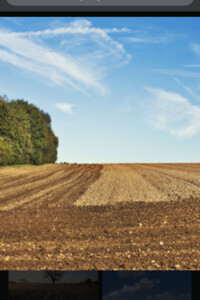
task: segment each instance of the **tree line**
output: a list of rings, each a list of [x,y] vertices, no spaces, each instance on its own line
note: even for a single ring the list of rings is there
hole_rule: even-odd
[[[34,105],[22,100],[11,100],[10,102],[6,96],[2,97],[0,95],[0,165],[27,164],[31,164],[38,165],[46,163],[54,163],[57,159],[57,155],[58,139],[51,128],[51,119],[48,113],[45,113]]]

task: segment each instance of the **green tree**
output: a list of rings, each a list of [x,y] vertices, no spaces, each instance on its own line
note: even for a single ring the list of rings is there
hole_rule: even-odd
[[[19,164],[35,164],[39,165],[45,163],[54,163],[57,158],[58,139],[55,135],[51,128],[51,119],[49,115],[26,101],[22,100],[14,100],[10,101],[5,97],[0,97],[0,165]]]

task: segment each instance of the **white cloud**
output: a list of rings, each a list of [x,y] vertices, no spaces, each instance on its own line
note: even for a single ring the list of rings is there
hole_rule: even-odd
[[[145,278],[140,279],[140,280],[132,285],[129,285],[125,284],[121,290],[116,290],[104,297],[104,300],[111,299],[122,299],[140,291],[144,292],[145,290],[149,290],[153,288],[158,284],[159,284],[159,280],[155,279],[150,279],[145,277]]]
[[[63,27],[38,31],[13,32],[3,29],[0,30],[0,61],[21,69],[41,76],[53,84],[64,86],[68,86],[86,93],[88,89],[94,89],[99,93],[106,95],[108,90],[103,81],[106,71],[110,67],[120,66],[129,63],[131,56],[126,51],[121,43],[111,37],[111,33],[124,33],[129,30],[125,28],[113,28],[107,29],[94,27],[89,20],[80,19],[72,22]],[[84,37],[81,44],[80,40],[78,48],[76,44],[71,43],[71,52],[64,47],[66,38],[77,41],[80,36]],[[49,40],[56,38],[60,38],[59,43],[49,43]]]
[[[200,96],[193,91],[190,87],[184,86],[183,87],[188,93],[189,94],[195,99],[199,101],[200,101]]]
[[[149,101],[150,106],[148,109],[148,117],[151,124],[156,128],[160,130],[167,131],[173,136],[180,139],[185,138],[190,138],[200,133],[200,106],[192,104],[188,99],[184,97],[177,93],[172,92],[168,92],[164,90],[160,89],[147,88],[146,90],[154,96]]]
[[[60,110],[65,113],[69,114],[73,114],[72,110],[73,106],[73,105],[66,103],[56,103],[55,106]]]
[[[75,19],[77,20],[71,22],[67,25],[57,28],[53,29],[49,29],[37,31],[32,31],[20,33],[18,33],[18,35],[23,36],[37,36],[37,37],[41,36],[45,36],[54,37],[59,35],[74,34],[88,35],[89,34],[97,34],[102,36],[105,38],[110,39],[110,37],[106,34],[111,33],[118,33],[129,32],[131,31],[127,28],[123,27],[124,28],[107,28],[93,27],[91,21],[84,19]]]
[[[51,81],[57,84],[61,85],[68,84],[77,89],[81,89],[78,84],[88,87],[94,87],[103,93],[105,92],[103,87],[98,81],[92,73],[83,66],[79,66],[74,59],[68,55],[63,55],[52,50],[45,46],[40,45],[34,42],[24,38],[10,34],[10,33],[0,31],[0,46],[4,47],[4,49],[0,51],[0,60],[2,61],[18,67],[38,74],[44,76]]]

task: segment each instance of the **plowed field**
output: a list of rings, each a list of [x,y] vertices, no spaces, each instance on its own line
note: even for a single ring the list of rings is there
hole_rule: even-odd
[[[66,270],[89,270],[93,269],[104,270],[112,269],[143,270],[161,270],[172,269],[183,270],[200,269],[200,164],[113,164],[97,165],[56,164],[37,167],[9,167],[0,169],[0,269],[21,270],[61,269]]]

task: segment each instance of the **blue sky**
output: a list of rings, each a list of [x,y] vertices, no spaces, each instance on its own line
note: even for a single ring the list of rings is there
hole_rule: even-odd
[[[174,18],[124,17],[42,18],[0,17],[0,95],[6,94],[10,99],[24,99],[36,105],[51,115],[53,129],[59,139],[58,162],[62,161],[82,163],[135,162],[199,162],[200,134],[200,37],[199,32],[200,18]]]
[[[145,272],[141,271],[123,271],[119,272],[113,271],[108,272],[103,272],[103,300],[170,300],[191,300],[191,272],[185,271],[180,272],[174,271],[149,271]]]

